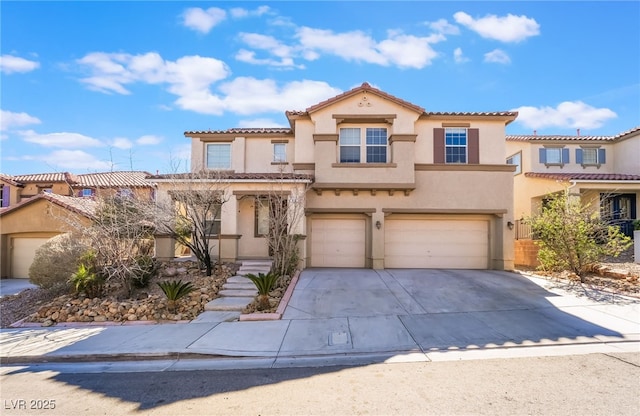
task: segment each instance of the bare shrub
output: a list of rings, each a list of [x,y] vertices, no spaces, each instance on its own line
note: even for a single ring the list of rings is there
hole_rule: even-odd
[[[56,236],[37,249],[35,255],[34,260],[29,270],[29,278],[30,282],[44,289],[48,289],[58,286],[69,286],[69,280],[72,274],[77,270],[80,258],[87,249],[77,238],[68,233]]]

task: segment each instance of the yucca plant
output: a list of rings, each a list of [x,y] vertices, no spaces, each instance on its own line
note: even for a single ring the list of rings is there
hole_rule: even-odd
[[[269,298],[269,294],[279,277],[276,273],[271,271],[266,274],[262,273],[258,273],[258,275],[252,274],[250,273],[245,276],[252,281],[256,287],[258,291],[258,297],[257,295],[258,304],[257,306],[258,310],[264,310],[270,308]]]
[[[187,295],[195,289],[191,282],[184,282],[181,280],[173,280],[171,281],[165,281],[157,283],[167,298],[167,307],[171,312],[175,311],[178,300]]]

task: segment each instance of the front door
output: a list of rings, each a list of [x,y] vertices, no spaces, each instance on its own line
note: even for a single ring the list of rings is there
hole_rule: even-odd
[[[626,235],[632,237],[633,235],[633,229],[632,220],[636,218],[636,194],[619,194],[617,195],[601,194],[602,207],[601,212],[601,217],[611,224],[620,226],[622,232]]]

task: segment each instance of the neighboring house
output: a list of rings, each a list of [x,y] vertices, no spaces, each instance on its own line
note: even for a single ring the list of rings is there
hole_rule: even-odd
[[[150,173],[141,171],[116,171],[76,175],[66,172],[17,175],[13,176],[0,174],[1,207],[5,208],[18,204],[22,201],[42,193],[52,193],[60,195],[86,197],[113,195],[129,196],[134,195],[138,197],[154,199],[155,195],[155,184],[146,180]]]
[[[242,128],[214,131],[186,131],[185,136],[191,139],[191,180],[185,181],[165,175],[150,177],[158,186],[158,202],[169,201],[171,192],[199,184],[194,174],[218,171],[228,200],[222,207],[219,229],[223,260],[268,257],[268,248],[264,235],[270,209],[263,201],[272,191],[283,192],[296,199],[305,194],[303,219],[292,231],[305,237],[299,245],[302,267],[432,268],[513,269],[513,166],[506,164],[505,126],[517,118],[516,112],[431,112],[365,84],[301,111],[285,112],[291,128]],[[164,242],[156,245],[158,257],[172,257],[174,250],[172,244]]]
[[[516,218],[525,218],[539,212],[548,194],[568,189],[571,195],[580,196],[583,202],[593,205],[603,219],[620,226],[627,235],[632,236],[632,220],[638,218],[638,209],[640,201],[640,126],[614,136],[582,136],[578,136],[542,135],[506,136],[507,148],[507,163],[516,165],[514,180],[514,213]]]
[[[28,271],[38,248],[52,237],[62,233],[70,231],[69,222],[89,224],[95,209],[96,203],[92,198],[80,198],[49,193],[41,193],[0,211],[0,277],[28,278]]]
[[[68,231],[65,222],[58,218],[53,218],[48,207],[52,204],[64,208],[69,212],[87,217],[86,212],[81,208],[93,205],[95,197],[114,196],[154,199],[156,186],[146,179],[150,174],[146,172],[132,171],[109,172],[76,175],[65,172],[59,173],[33,174],[12,176],[0,174],[0,186],[2,206],[0,210],[0,256],[1,260],[0,269],[2,278],[10,277],[27,278],[27,274],[36,250],[50,238],[58,234]]]

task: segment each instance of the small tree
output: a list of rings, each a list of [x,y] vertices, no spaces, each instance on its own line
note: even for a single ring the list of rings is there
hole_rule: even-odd
[[[542,268],[549,270],[570,270],[580,277],[581,282],[585,282],[585,276],[592,266],[606,256],[617,256],[631,245],[630,238],[622,234],[619,228],[605,223],[592,208],[593,204],[583,204],[579,198],[571,197],[567,191],[549,196],[540,214],[529,219],[534,234],[540,240],[536,241],[540,247],[538,257]]]
[[[212,246],[211,240],[217,237],[218,253],[217,257],[219,265],[221,260],[221,214],[223,205],[229,200],[228,185],[224,179],[224,172],[216,171],[203,171],[195,173],[175,174],[166,175],[166,179],[169,183],[168,195],[171,199],[163,201],[158,201],[157,208],[156,223],[158,232],[170,235],[179,243],[189,248],[206,272],[207,277],[212,275],[214,264],[211,253]]]

